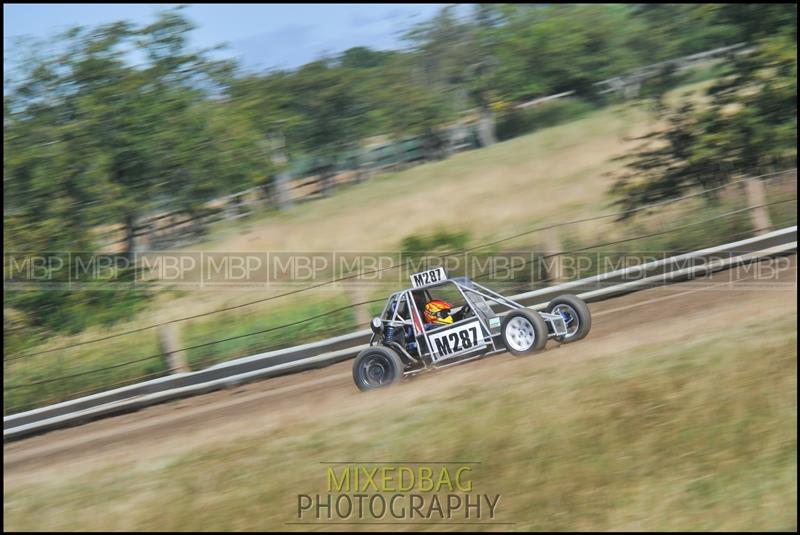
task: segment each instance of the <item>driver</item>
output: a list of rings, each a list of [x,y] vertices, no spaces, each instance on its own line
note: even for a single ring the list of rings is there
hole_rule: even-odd
[[[434,328],[440,325],[452,324],[454,322],[454,318],[451,313],[452,305],[442,300],[435,299],[428,302],[425,306],[423,315],[426,323],[425,326],[425,330]]]

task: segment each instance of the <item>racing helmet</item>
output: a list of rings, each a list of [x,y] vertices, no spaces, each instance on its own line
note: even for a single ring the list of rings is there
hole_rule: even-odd
[[[440,324],[452,324],[454,320],[450,313],[452,306],[448,303],[442,300],[432,300],[426,304],[424,311],[424,318],[426,322]]]

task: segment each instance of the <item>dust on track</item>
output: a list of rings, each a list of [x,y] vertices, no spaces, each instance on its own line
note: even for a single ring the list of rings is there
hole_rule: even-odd
[[[167,403],[138,411],[4,444],[4,484],[51,478],[55,469],[62,473],[82,473],[120,462],[146,463],[178,455],[200,445],[229,442],[254,433],[278,432],[290,422],[334,418],[344,410],[360,410],[393,397],[423,397],[432,386],[485,381],[515,372],[519,366],[568,366],[589,358],[608,358],[646,342],[666,343],[711,329],[723,329],[766,309],[796,315],[796,255],[792,255],[775,281],[753,283],[753,271],[723,271],[702,279],[638,292],[592,304],[593,324],[591,334],[582,342],[560,346],[550,340],[547,351],[528,357],[514,357],[505,353],[413,378],[405,385],[367,394],[361,393],[353,386],[350,361],[300,373],[273,378],[239,387]]]

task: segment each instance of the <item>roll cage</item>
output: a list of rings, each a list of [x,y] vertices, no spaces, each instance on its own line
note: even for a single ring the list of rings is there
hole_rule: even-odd
[[[390,295],[379,317],[383,329],[390,327],[412,327],[418,355],[413,355],[399,343],[388,342],[410,363],[419,363],[423,357],[428,358],[435,364],[439,360],[432,349],[431,337],[477,320],[482,331],[484,344],[461,352],[457,355],[470,357],[476,353],[485,354],[504,350],[503,343],[498,344],[501,327],[500,315],[493,309],[492,305],[510,310],[526,307],[493,291],[465,277],[445,279],[434,283],[401,290]],[[454,323],[426,329],[422,312],[426,303],[435,297],[435,289],[449,286],[455,287],[463,301],[463,305],[454,307]],[[381,334],[374,330],[369,346],[374,345]],[[561,318],[550,314],[541,314],[549,322]]]

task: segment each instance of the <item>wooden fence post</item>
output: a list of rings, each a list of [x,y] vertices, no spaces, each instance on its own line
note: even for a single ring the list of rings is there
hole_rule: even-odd
[[[766,199],[764,184],[761,180],[754,178],[747,178],[745,182],[748,204],[752,208],[751,215],[756,236],[768,232],[771,225],[768,209],[765,205]]]
[[[551,283],[558,283],[565,279],[563,271],[562,260],[562,256],[556,254],[561,252],[561,246],[557,231],[554,227],[545,231],[545,255],[557,255],[555,256],[549,256],[549,262],[545,263],[548,268],[548,277]]]
[[[495,131],[495,119],[491,110],[487,110],[481,109],[478,125],[478,131],[481,145],[485,147],[497,143]]]
[[[180,350],[179,337],[178,329],[174,323],[169,323],[161,327],[159,331],[159,343],[161,352],[165,355],[165,361],[170,373],[181,373],[191,371],[187,363],[185,353]]]
[[[280,171],[275,178],[275,187],[278,209],[283,210],[290,208],[293,205],[289,190],[289,183],[290,177],[288,171]]]
[[[368,305],[355,306],[355,311],[357,326],[358,329],[366,328],[372,319],[369,313]],[[363,282],[354,282],[350,287],[350,292],[353,303],[361,303],[367,300],[367,293]]]

